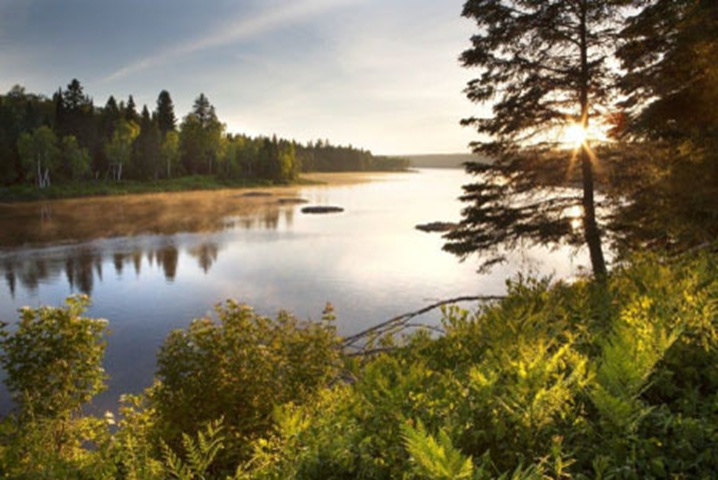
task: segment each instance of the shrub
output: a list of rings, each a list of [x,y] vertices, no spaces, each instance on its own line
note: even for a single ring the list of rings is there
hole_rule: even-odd
[[[229,465],[245,458],[251,440],[267,433],[272,424],[273,406],[288,402],[302,403],[334,378],[340,366],[338,341],[329,311],[319,323],[300,321],[286,312],[280,312],[275,320],[258,315],[249,307],[233,301],[215,307],[218,321],[208,318],[194,320],[187,329],[171,332],[158,353],[158,383],[151,395],[151,403],[156,410],[160,434],[171,447],[178,448],[183,433],[193,435],[205,424],[223,418],[227,447],[219,457],[219,464]]]

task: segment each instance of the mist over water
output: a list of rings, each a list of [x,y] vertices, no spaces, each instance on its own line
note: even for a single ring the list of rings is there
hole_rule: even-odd
[[[472,179],[460,170],[424,170],[417,173],[375,174],[370,182],[273,190],[270,195],[247,196],[245,191],[200,192],[0,206],[0,320],[15,321],[20,306],[59,305],[69,294],[86,293],[93,299],[88,315],[108,319],[111,332],[105,362],[110,388],[94,401],[99,408],[114,408],[121,393],[137,393],[152,383],[157,348],[172,329],[186,327],[192,319],[208,314],[215,304],[231,297],[254,307],[259,313],[273,316],[282,308],[300,317],[319,319],[327,301],[335,307],[339,334],[352,334],[399,314],[416,310],[431,302],[462,295],[499,294],[505,291],[505,280],[520,270],[561,278],[573,276],[587,261],[584,254],[574,255],[570,247],[553,252],[541,249],[529,249],[486,275],[477,275],[475,258],[462,262],[441,250],[442,236],[418,231],[415,226],[423,222],[460,220],[460,187]],[[311,205],[335,205],[345,208],[342,213],[326,215],[301,214],[302,205],[279,200],[301,197]],[[7,411],[10,403],[6,392],[2,392],[0,410]],[[436,323],[438,312],[423,320]]]

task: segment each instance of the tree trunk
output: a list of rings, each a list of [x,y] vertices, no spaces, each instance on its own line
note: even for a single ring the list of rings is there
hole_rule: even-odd
[[[602,249],[600,234],[596,220],[594,192],[593,167],[591,157],[587,151],[588,146],[584,145],[581,149],[580,157],[582,170],[583,184],[583,225],[585,238],[589,251],[593,272],[595,277],[600,278],[605,277],[607,273],[606,265]]]
[[[585,240],[588,247],[594,276],[598,279],[606,278],[607,270],[601,244],[600,232],[597,225],[595,212],[594,183],[592,157],[589,152],[588,139],[580,147],[580,155],[583,189],[583,224]],[[590,74],[588,62],[587,17],[587,8],[584,1],[581,5],[579,26],[580,32],[580,50],[581,72],[579,90],[581,113],[581,126],[587,131],[589,124],[589,103],[588,96],[590,85]]]

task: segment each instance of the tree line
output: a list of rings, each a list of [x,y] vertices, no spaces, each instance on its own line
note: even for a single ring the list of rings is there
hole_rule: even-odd
[[[31,182],[44,189],[54,182],[119,181],[126,179],[145,181],[173,178],[186,175],[212,175],[231,180],[252,179],[282,183],[291,182],[303,171],[401,170],[408,166],[407,160],[375,156],[369,151],[348,146],[335,146],[326,141],[309,142],[305,145],[282,138],[227,133],[213,106],[203,93],[197,97],[190,112],[179,122],[170,93],[164,90],[159,93],[153,112],[145,105],[139,111],[131,94],[126,101],[118,101],[112,95],[103,107],[96,107],[77,79],[73,79],[65,89],[60,88],[51,98],[27,92],[18,84],[0,98],[0,184],[8,185]]]

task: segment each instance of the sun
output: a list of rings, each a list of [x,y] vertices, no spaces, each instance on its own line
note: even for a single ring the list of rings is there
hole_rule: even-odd
[[[588,130],[581,125],[577,123],[573,123],[564,128],[562,132],[562,137],[561,142],[567,145],[570,145],[576,148],[580,147],[583,143],[585,143],[588,137]]]

